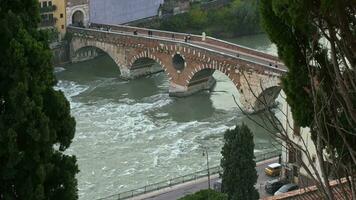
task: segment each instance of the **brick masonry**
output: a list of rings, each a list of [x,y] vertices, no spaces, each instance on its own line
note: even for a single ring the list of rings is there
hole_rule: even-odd
[[[154,38],[147,35],[147,30],[133,27],[117,26],[106,26],[112,31],[106,31],[98,29],[85,29],[69,27],[68,30],[73,35],[71,43],[71,57],[75,58],[77,52],[81,49],[87,47],[93,47],[98,48],[105,52],[113,59],[120,69],[122,78],[131,79],[153,72],[150,68],[146,73],[143,69],[137,70],[133,67],[136,61],[140,59],[147,58],[151,59],[158,63],[169,77],[170,85],[169,91],[171,95],[178,96],[186,96],[201,90],[210,88],[215,83],[211,77],[203,77],[198,86],[190,84],[196,74],[205,69],[219,70],[225,74],[233,83],[241,94],[240,102],[245,110],[250,113],[264,109],[266,105],[271,107],[280,90],[280,77],[286,72],[278,68],[267,66],[209,49],[203,46],[196,45],[176,40],[185,34],[153,30]],[[241,52],[275,62],[279,62],[277,57],[266,54],[236,45],[212,38],[208,38],[205,43]],[[178,53],[184,60],[184,70],[178,70],[174,68],[172,58]],[[192,35],[191,40],[201,41],[201,37]],[[169,39],[173,33],[175,36],[175,40]],[[133,31],[139,32],[134,36]]]

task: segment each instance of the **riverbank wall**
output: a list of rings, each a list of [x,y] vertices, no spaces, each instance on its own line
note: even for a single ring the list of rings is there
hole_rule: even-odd
[[[52,43],[49,45],[53,55],[52,58],[52,63],[54,67],[62,66],[63,65],[70,63],[70,58],[69,43],[66,41],[62,41],[60,42],[56,42]]]

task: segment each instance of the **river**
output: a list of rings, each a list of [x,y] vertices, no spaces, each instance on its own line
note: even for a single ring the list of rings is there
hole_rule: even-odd
[[[78,175],[77,174],[80,200],[96,199],[164,180],[194,172],[199,170],[206,169],[206,161],[202,154],[204,148],[208,148],[210,165],[215,166],[220,164],[224,130],[232,128],[237,124],[246,123],[254,133],[254,139],[256,144],[255,153],[265,152],[273,149],[271,143],[273,139],[262,129],[244,116],[234,103],[232,95],[238,97],[238,92],[231,81],[223,74],[219,72],[213,73],[218,82],[212,92],[202,92],[186,98],[171,98],[168,94],[168,79],[164,73],[157,74],[130,81],[120,80],[119,75],[119,70],[109,56],[102,56],[93,60],[69,65],[55,69],[55,74],[58,80],[56,88],[63,91],[71,104],[71,112],[77,121],[76,134],[71,146],[67,153],[76,155],[80,171]],[[268,39],[266,35],[256,35],[233,39],[229,41],[270,53],[276,54],[276,49]],[[255,120],[261,120],[259,115],[254,115]]]

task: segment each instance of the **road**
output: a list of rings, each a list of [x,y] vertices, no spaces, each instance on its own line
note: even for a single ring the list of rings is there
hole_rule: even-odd
[[[130,199],[131,200],[175,200],[185,196],[196,192],[204,189],[208,189],[208,182],[207,177],[196,180],[167,188],[149,193],[138,196]],[[258,174],[258,178],[257,183],[255,186],[258,190],[261,198],[269,196],[264,189],[265,182],[268,180],[274,179],[265,175],[264,170],[265,167],[270,164],[278,161],[278,158],[274,158],[268,160],[257,163],[256,169]],[[218,175],[212,175],[211,178],[211,188],[213,185],[213,183],[219,179]]]

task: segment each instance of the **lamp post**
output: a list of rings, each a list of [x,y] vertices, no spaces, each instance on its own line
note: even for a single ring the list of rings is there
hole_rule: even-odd
[[[208,176],[208,185],[209,191],[211,189],[210,182],[210,174],[209,163],[209,159],[208,152],[207,148],[204,148],[203,155],[204,157],[206,155],[207,168]]]

